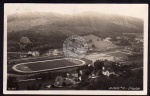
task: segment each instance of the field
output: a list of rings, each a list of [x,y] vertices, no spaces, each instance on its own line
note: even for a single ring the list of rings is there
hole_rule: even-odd
[[[128,61],[128,55],[132,55],[132,53],[130,51],[126,50],[112,50],[114,51],[107,52],[103,53],[105,52],[97,52],[86,55],[85,58],[86,58],[93,61],[93,62],[99,59],[103,60],[101,59],[105,60],[106,58],[107,60],[120,62],[127,65],[133,64],[133,62],[137,64],[138,64],[142,65],[143,63],[143,58],[138,58],[134,57],[136,58],[130,60],[130,58]]]
[[[116,53],[109,53],[109,55],[117,57],[126,57],[127,55],[127,54],[119,52],[114,52]]]
[[[87,46],[92,47],[93,44],[97,49],[101,50],[109,48],[114,48],[118,47],[114,44],[110,42],[102,40],[103,39],[95,35],[91,34],[89,35],[84,36],[82,37],[86,39],[86,41],[91,41],[91,42],[87,44],[89,45]]]
[[[81,66],[85,64],[86,64],[88,63],[83,60],[71,60],[63,58],[63,59],[46,60],[41,61],[37,61],[31,62],[21,63],[17,64],[12,67],[13,69],[14,70],[18,72],[25,73],[31,73],[44,71],[53,70],[67,68],[79,66]]]
[[[115,61],[113,60],[117,61],[115,60],[120,61],[123,57],[124,59],[127,55],[128,54],[124,52],[120,52],[116,50],[112,50],[114,51],[106,52],[97,52],[86,55],[86,57],[84,58],[86,58],[93,61],[93,62],[99,59],[104,59],[102,60],[108,59],[106,60]]]
[[[92,53],[85,56],[85,58],[86,58],[93,61],[94,62],[99,59],[103,59],[104,60],[105,59],[113,61],[114,60],[114,56],[109,55],[102,53],[94,52],[96,53]]]

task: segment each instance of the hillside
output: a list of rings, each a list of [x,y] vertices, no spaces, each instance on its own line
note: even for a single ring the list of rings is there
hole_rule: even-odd
[[[131,17],[105,14],[93,12],[85,12],[72,15],[61,14],[55,13],[54,13],[53,13],[31,12],[33,13],[21,13],[9,15],[7,19],[8,19],[7,29],[8,35],[8,46],[12,47],[13,44],[14,46],[18,42],[19,42],[21,37],[28,37],[31,42],[35,44],[31,46],[38,47],[45,45],[46,47],[48,43],[49,48],[63,47],[62,46],[63,41],[69,36],[72,35],[78,35],[83,36],[91,34],[95,35],[101,38],[105,38],[109,36],[109,37],[114,38],[114,37],[122,35],[122,33],[143,33],[143,21],[140,19]],[[34,50],[36,49],[35,47]]]
[[[103,41],[103,39],[99,37],[92,34],[88,35],[82,37],[85,38],[88,43],[88,46],[91,48],[93,44],[97,49],[103,50],[101,49],[113,48],[118,47],[114,44],[109,42]]]
[[[39,30],[43,32],[48,32],[61,30],[62,33],[71,33],[69,34],[75,33],[73,34],[77,33],[78,34],[82,32],[87,33],[99,33],[108,32],[106,33],[115,32],[121,33],[134,32],[138,32],[142,33],[143,27],[143,21],[139,19],[131,17],[115,15],[111,15],[93,12],[86,12],[78,14],[72,15],[63,15],[55,13],[39,13],[35,12],[33,13],[21,13],[10,15],[8,17],[8,32],[16,31],[29,30],[38,31],[39,33]]]

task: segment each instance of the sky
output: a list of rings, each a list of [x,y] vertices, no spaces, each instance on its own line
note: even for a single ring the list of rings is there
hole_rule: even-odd
[[[16,13],[31,12],[53,12],[63,14],[68,14],[70,15],[87,11],[91,11],[103,13],[114,14],[130,16],[140,18],[144,18],[145,14],[145,12],[148,12],[148,5],[146,4],[51,4],[53,3],[49,4],[44,3],[40,4],[30,3],[12,3],[14,4],[9,3],[5,3],[4,7],[5,13],[6,14],[8,15]]]

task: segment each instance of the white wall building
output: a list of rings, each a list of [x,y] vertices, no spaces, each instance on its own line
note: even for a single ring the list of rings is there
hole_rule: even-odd
[[[109,77],[111,74],[114,74],[115,76],[115,72],[113,70],[109,69],[108,70],[106,69],[104,68],[106,67],[102,67],[102,74]]]

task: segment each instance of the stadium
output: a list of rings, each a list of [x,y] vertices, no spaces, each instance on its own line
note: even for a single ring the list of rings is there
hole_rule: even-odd
[[[91,61],[84,58],[80,60],[78,59],[72,59],[72,60],[65,58],[61,58],[59,59],[45,60],[30,62],[20,63],[16,64],[13,66],[12,67],[13,70],[20,73],[35,73],[49,71],[59,70],[64,69],[78,67],[87,65],[92,63]]]

